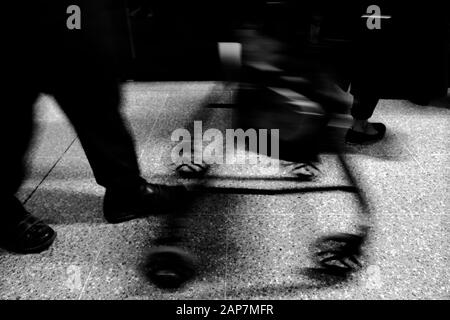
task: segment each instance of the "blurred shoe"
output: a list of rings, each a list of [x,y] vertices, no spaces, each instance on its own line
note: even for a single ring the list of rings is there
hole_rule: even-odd
[[[291,175],[295,175],[299,180],[304,181],[309,181],[313,180],[318,177],[321,173],[318,167],[311,162],[304,163],[300,162],[293,162],[281,160],[280,165],[285,168],[286,173]]]
[[[200,164],[189,161],[185,161],[185,162],[181,164],[176,167],[176,172],[181,176],[179,177],[188,178],[200,178],[204,176],[208,171],[210,167],[207,163],[203,162]]]
[[[377,132],[374,134],[370,134],[363,132],[356,131],[350,128],[347,132],[345,139],[347,143],[358,144],[364,144],[373,143],[378,141],[382,139],[385,135],[386,131],[386,127],[384,124],[380,123],[371,123],[372,128]]]
[[[41,220],[27,212],[23,208],[23,212],[20,213],[20,218],[7,220],[0,222],[0,247],[8,251],[16,253],[25,254],[39,253],[48,249],[54,241],[56,237],[56,232]]]
[[[157,213],[161,213],[161,209],[174,209],[183,204],[187,191],[184,186],[167,186],[152,184],[146,182],[135,188],[121,188],[107,189],[104,198],[104,215],[106,220],[110,223],[119,223],[128,221],[139,218],[143,218]]]

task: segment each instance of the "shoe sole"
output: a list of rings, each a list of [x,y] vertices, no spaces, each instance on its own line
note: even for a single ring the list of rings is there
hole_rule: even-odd
[[[383,140],[383,138],[375,140],[371,141],[358,142],[346,141],[345,142],[346,144],[351,145],[371,145],[379,142]]]

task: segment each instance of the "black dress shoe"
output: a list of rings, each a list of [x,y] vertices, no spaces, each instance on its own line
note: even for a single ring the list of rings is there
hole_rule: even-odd
[[[368,134],[350,129],[347,132],[345,139],[347,143],[360,144],[364,144],[373,143],[378,141],[382,139],[385,135],[386,131],[386,127],[384,124],[380,123],[372,123],[373,128],[378,132],[375,134]]]
[[[104,198],[104,215],[106,220],[110,223],[119,223],[128,221],[139,218],[143,218],[152,215],[161,214],[163,209],[175,209],[181,206],[186,198],[187,190],[184,186],[166,186],[148,183],[144,183],[138,187],[129,189],[121,188],[107,189]]]
[[[20,216],[20,218],[12,220],[0,222],[1,229],[0,230],[0,247],[8,251],[16,253],[25,254],[39,253],[48,249],[54,241],[56,237],[56,232],[41,220],[27,212],[24,211]]]

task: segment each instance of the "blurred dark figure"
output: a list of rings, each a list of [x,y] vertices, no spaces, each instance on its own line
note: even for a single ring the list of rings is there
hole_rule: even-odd
[[[126,13],[120,1],[35,1],[5,4],[5,10],[11,18],[3,46],[6,56],[2,59],[5,83],[2,88],[2,122],[11,124],[1,135],[6,178],[2,183],[1,197],[2,213],[0,219],[0,247],[19,253],[39,252],[49,247],[55,239],[56,233],[41,220],[28,213],[14,195],[20,186],[24,175],[23,160],[32,135],[33,119],[33,103],[41,92],[53,95],[75,128],[94,173],[97,183],[105,187],[104,212],[106,220],[112,223],[118,223],[150,214],[158,207],[168,205],[170,201],[180,190],[147,183],[141,176],[132,139],[119,112],[120,94],[117,78],[122,54],[127,54],[126,39],[121,44],[117,41],[127,30],[121,28],[121,15]],[[81,29],[68,29],[66,23],[71,14],[66,11],[70,5],[78,5],[81,10]]]
[[[269,150],[258,150],[259,153],[273,156],[273,150],[279,149],[277,157],[282,160],[280,164],[291,174],[295,175],[301,180],[309,180],[314,178],[320,173],[316,165],[322,137],[331,112],[337,112],[339,102],[332,90],[332,81],[321,61],[321,50],[311,42],[311,25],[316,22],[315,9],[307,3],[292,1],[271,2],[255,1],[256,10],[250,15],[244,16],[236,32],[238,42],[242,44],[242,66],[240,74],[241,83],[237,99],[238,108],[235,109],[233,120],[235,128],[271,129],[278,130],[276,144],[280,147]],[[274,130],[268,135],[276,134]]]

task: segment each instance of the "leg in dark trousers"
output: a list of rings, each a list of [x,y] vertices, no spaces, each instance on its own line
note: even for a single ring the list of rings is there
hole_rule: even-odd
[[[80,60],[75,71],[68,76],[60,75],[54,85],[53,94],[73,125],[82,145],[92,169],[97,182],[106,188],[104,203],[104,214],[107,221],[113,223],[118,223],[145,216],[155,214],[155,210],[166,208],[173,205],[174,199],[179,200],[185,191],[184,187],[173,187],[150,184],[141,176],[133,140],[120,112],[120,91],[119,86],[113,75],[104,68],[92,62],[97,60],[88,58],[84,60]]]
[[[346,135],[346,141],[350,143],[361,144],[375,142],[381,140],[384,136],[387,128],[381,123],[371,123],[367,120],[372,116],[379,99],[377,96],[365,94],[355,94],[351,114],[353,118],[353,124],[351,129],[349,129]]]
[[[0,196],[0,201],[2,208],[0,226],[0,247],[17,253],[35,253],[46,249],[52,244],[56,236],[55,232],[43,222],[26,211],[22,204],[15,196],[25,176],[25,155],[31,140],[33,128],[33,105],[38,95],[38,90],[34,88],[30,79],[20,77],[19,81],[12,80],[18,78],[8,78],[8,84],[4,86],[2,116],[4,120],[1,134],[2,146],[6,152],[3,157],[4,176]]]
[[[354,100],[351,111],[351,114],[354,119],[361,120],[367,120],[372,116],[376,106],[378,104],[379,98],[374,96],[367,95],[361,94],[363,95],[356,95],[354,96]]]
[[[2,115],[4,122],[2,126],[2,131],[5,130],[1,136],[2,142],[2,147],[7,152],[2,158],[6,172],[6,181],[3,180],[2,195],[14,195],[22,183],[25,173],[24,161],[26,152],[30,144],[33,130],[33,105],[38,96],[38,91],[25,84],[13,83],[7,85],[3,94]]]
[[[106,188],[131,187],[141,185],[144,181],[141,177],[135,150],[134,143],[119,109],[120,105],[120,94],[118,84],[114,78],[105,76],[94,76],[91,72],[88,76],[78,76],[68,79],[61,79],[62,86],[58,85],[54,94],[55,98],[68,117],[75,129],[85,152],[98,184]]]

